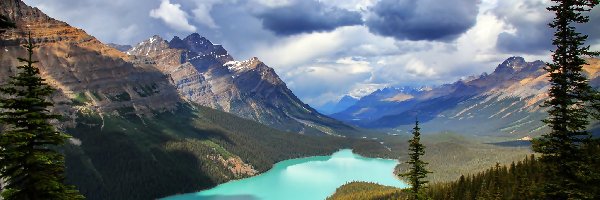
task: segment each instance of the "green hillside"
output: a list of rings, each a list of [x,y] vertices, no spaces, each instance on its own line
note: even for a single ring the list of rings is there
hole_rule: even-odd
[[[67,176],[69,182],[77,186],[88,199],[151,199],[181,193],[192,192],[211,187],[229,180],[245,177],[268,170],[274,163],[287,159],[309,156],[330,154],[342,148],[352,148],[364,155],[385,155],[387,150],[375,141],[349,139],[338,137],[323,137],[307,136],[279,131],[249,120],[243,119],[230,114],[199,106],[180,105],[176,111],[157,114],[151,118],[141,118],[134,114],[114,114],[101,116],[96,113],[80,114],[77,126],[66,131],[75,137],[66,148]],[[118,113],[128,113],[127,108]]]
[[[327,200],[387,200],[404,199],[408,197],[405,192],[398,188],[386,186],[381,185],[373,183],[357,182],[352,182],[346,184],[342,186],[336,190],[335,194],[327,198]]]
[[[509,200],[526,199],[543,199],[543,192],[542,188],[548,176],[544,163],[540,162],[533,154],[520,161],[511,163],[510,165],[497,165],[479,173],[470,174],[466,174],[453,181],[432,183],[425,191],[428,197],[435,200],[457,199],[466,200],[493,199],[505,199]],[[349,183],[338,188],[335,194],[331,196],[328,200],[359,199],[351,197],[360,197],[360,199],[406,199],[407,191],[396,188],[369,183]],[[600,188],[595,184],[589,184],[583,190],[589,191],[597,196],[600,195]],[[600,151],[600,146],[597,142],[592,148],[588,149],[590,154],[595,155]],[[596,169],[600,169],[600,160],[597,158],[591,166]],[[591,179],[586,181],[595,181]]]

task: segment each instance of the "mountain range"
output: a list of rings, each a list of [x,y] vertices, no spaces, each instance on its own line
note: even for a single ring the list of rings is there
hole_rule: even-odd
[[[21,47],[30,35],[36,46],[33,56],[42,78],[57,90],[51,97],[54,107],[52,111],[65,117],[55,124],[63,131],[73,136],[62,150],[66,156],[67,182],[75,185],[89,199],[153,199],[179,193],[198,191],[231,180],[250,176],[270,169],[274,163],[291,158],[330,154],[342,148],[351,148],[366,155],[389,157],[389,152],[378,142],[335,136],[359,131],[353,127],[318,113],[295,97],[273,70],[257,59],[235,62],[223,48],[196,34],[181,39],[175,38],[169,42],[154,37],[133,47],[126,53],[114,48],[123,50],[127,47],[104,44],[84,31],[52,18],[36,8],[31,7],[19,0],[0,0],[0,15],[6,16],[18,26],[0,34],[0,84],[6,83],[8,77],[17,73],[18,57],[25,57],[27,52]]]
[[[489,74],[485,73],[479,76],[472,76],[456,82],[435,87],[412,88],[408,87],[398,88],[387,88],[376,91],[362,98],[347,109],[331,115],[334,118],[363,127],[374,128],[392,128],[402,132],[409,131],[414,121],[418,119],[423,122],[423,130],[430,132],[437,132],[450,131],[470,135],[507,136],[519,138],[536,137],[548,130],[541,120],[547,117],[546,108],[540,106],[548,97],[547,92],[550,87],[548,74],[543,68],[547,65],[541,61],[526,62],[523,57],[512,57],[499,64],[493,72]],[[584,70],[589,79],[592,86],[596,88],[600,87],[600,59],[589,58]],[[597,129],[599,122],[594,122],[590,128]]]
[[[51,17],[19,0],[2,0],[0,4],[0,13],[15,22],[17,27],[0,34],[0,84],[6,83],[9,76],[17,73],[18,57],[25,57],[26,51],[22,47],[29,35],[38,47],[33,53],[42,77],[57,90],[51,98],[55,105],[52,111],[63,115],[64,119],[55,123],[59,129],[73,136],[62,150],[66,154],[67,182],[74,184],[89,199],[155,199],[169,195],[202,190],[230,180],[252,176],[270,169],[274,163],[291,158],[329,154],[343,148],[351,148],[362,155],[389,158],[398,158],[382,141],[361,138],[382,130],[405,134],[417,118],[423,122],[423,130],[430,132],[449,131],[475,135],[506,135],[517,138],[540,135],[546,128],[540,121],[546,116],[545,109],[539,106],[547,97],[547,74],[541,61],[527,62],[521,57],[512,57],[500,64],[493,73],[474,77],[435,87],[403,87],[382,89],[359,99],[349,96],[344,97],[337,103],[320,108],[330,116],[322,114],[297,98],[271,67],[254,57],[247,60],[235,60],[223,46],[213,43],[196,32],[183,38],[175,37],[169,40],[154,36],[133,46],[103,43],[84,31]],[[584,68],[594,87],[600,86],[600,59],[589,59],[590,65]]]
[[[237,61],[220,45],[216,45],[198,34],[194,33],[182,39],[177,37],[167,41],[158,36],[154,36],[136,45],[125,53],[133,57],[134,62],[142,64],[150,63],[155,65],[161,72],[167,76],[171,84],[176,87],[180,95],[187,101],[234,114],[285,131],[317,135],[325,134],[334,135],[348,135],[358,132],[354,128],[321,114],[297,98],[293,93],[279,77],[274,70],[255,57],[242,61]]]

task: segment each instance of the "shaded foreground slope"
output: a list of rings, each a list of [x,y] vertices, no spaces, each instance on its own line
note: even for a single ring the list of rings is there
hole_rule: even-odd
[[[68,180],[78,186],[89,199],[148,199],[201,190],[232,179],[250,176],[267,170],[276,162],[286,159],[309,156],[330,154],[341,148],[355,148],[360,153],[362,148],[382,152],[386,150],[375,142],[354,140],[335,137],[314,137],[282,132],[230,114],[203,107],[194,107],[182,105],[176,111],[159,114],[153,118],[140,118],[134,115],[123,115],[104,117],[104,121],[96,115],[92,114],[81,117],[77,127],[67,130],[78,140],[67,149]]]

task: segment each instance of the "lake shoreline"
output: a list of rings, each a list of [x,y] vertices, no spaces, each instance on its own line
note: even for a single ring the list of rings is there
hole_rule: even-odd
[[[246,178],[233,180],[223,183],[211,188],[192,193],[176,194],[162,198],[160,198],[165,200],[210,199],[224,199],[227,197],[236,197],[242,199],[268,199],[283,195],[279,190],[296,192],[300,189],[311,189],[308,191],[316,191],[303,184],[297,184],[297,182],[310,182],[319,181],[306,185],[323,184],[320,182],[327,182],[315,190],[319,192],[318,194],[303,194],[306,196],[321,196],[326,197],[333,194],[336,188],[350,181],[363,181],[380,182],[392,186],[397,186],[404,189],[407,185],[394,174],[394,169],[398,162],[397,160],[382,158],[370,158],[354,153],[352,149],[341,149],[330,155],[313,156],[289,159],[275,163],[269,170]],[[371,168],[385,169],[383,170],[375,171],[376,176],[371,176]],[[357,171],[366,171],[369,175],[356,173],[353,168],[362,169]],[[260,193],[254,194],[257,190],[250,190],[249,188],[264,189],[264,193]],[[271,186],[278,190],[267,194],[270,190]],[[328,188],[334,190],[324,194]],[[270,187],[266,191],[263,187]]]

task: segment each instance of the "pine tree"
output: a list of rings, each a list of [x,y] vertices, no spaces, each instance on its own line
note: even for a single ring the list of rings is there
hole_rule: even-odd
[[[50,114],[49,109],[53,104],[46,99],[55,91],[39,76],[39,69],[32,65],[37,62],[32,60],[34,46],[30,35],[28,44],[24,45],[28,52],[28,58],[18,58],[19,62],[26,63],[17,67],[20,72],[15,76],[11,76],[8,84],[0,88],[0,122],[2,126],[2,131],[0,135],[0,176],[7,182],[2,192],[2,197],[6,200],[42,200],[84,199],[73,186],[64,185],[64,156],[56,151],[57,146],[62,145],[69,136],[56,130],[48,121],[59,119],[58,115]]]
[[[420,143],[420,131],[419,124],[418,120],[417,120],[413,129],[413,138],[409,140],[409,159],[406,163],[410,165],[410,169],[408,173],[401,174],[402,177],[408,178],[411,185],[411,191],[414,199],[425,199],[421,189],[425,188],[425,184],[429,181],[424,180],[427,176],[428,173],[432,173],[425,168],[428,163],[421,160],[421,156],[423,156],[425,152],[425,146]]]
[[[550,98],[543,105],[549,107],[549,118],[544,121],[552,130],[534,142],[534,150],[542,154],[541,161],[545,163],[549,171],[552,175],[545,186],[546,198],[553,199],[585,199],[592,198],[594,196],[585,190],[592,169],[586,166],[590,158],[582,153],[582,147],[591,141],[591,134],[586,131],[590,116],[597,116],[598,100],[598,93],[589,86],[587,78],[582,74],[582,66],[587,62],[581,57],[598,55],[598,53],[589,51],[589,46],[584,46],[587,36],[577,32],[574,25],[580,23],[586,23],[590,18],[581,14],[588,11],[598,4],[598,0],[551,0],[556,3],[547,9],[556,14],[553,22],[548,25],[556,30],[552,44],[556,46],[553,56],[553,63],[548,63],[545,69],[550,75],[551,88],[549,92]]]

